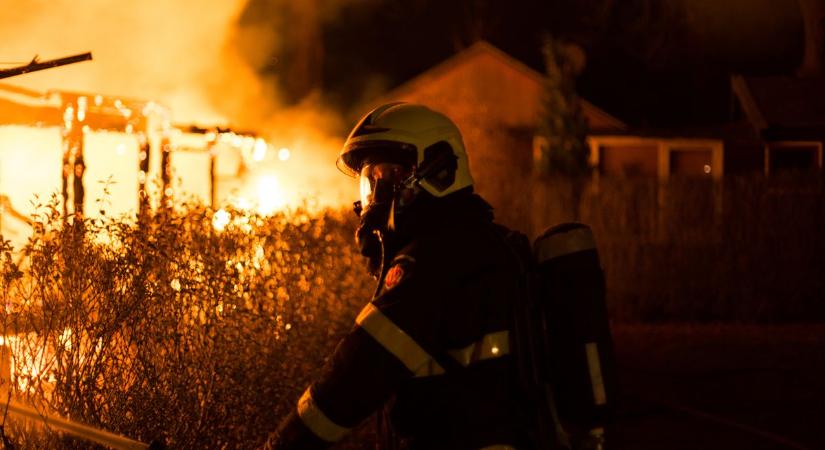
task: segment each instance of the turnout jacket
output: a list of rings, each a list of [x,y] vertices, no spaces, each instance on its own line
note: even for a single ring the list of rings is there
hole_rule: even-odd
[[[512,300],[520,278],[519,262],[502,237],[507,230],[493,223],[490,206],[475,194],[457,195],[433,201],[410,216],[423,218],[407,225],[405,239],[387,259],[376,296],[362,309],[352,330],[342,339],[319,379],[305,390],[294,411],[269,438],[265,448],[281,450],[326,448],[385,404],[392,430],[406,443],[405,448],[435,450],[528,449],[525,411],[519,399],[511,345]]]

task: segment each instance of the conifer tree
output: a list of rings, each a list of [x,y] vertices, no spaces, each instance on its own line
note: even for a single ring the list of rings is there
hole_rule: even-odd
[[[546,37],[543,48],[546,68],[543,97],[543,110],[538,132],[541,139],[536,160],[537,175],[546,180],[553,180],[553,184],[557,187],[569,186],[570,202],[567,208],[575,221],[579,219],[581,202],[589,169],[589,148],[586,142],[587,124],[575,86],[575,76],[582,70],[584,63],[584,54],[578,47],[564,43],[551,37]]]
[[[575,86],[575,77],[583,64],[583,57],[576,48],[551,37],[546,37],[543,47],[546,70],[544,85],[542,117],[539,128],[539,134],[542,139],[537,167],[540,174],[544,176],[559,176],[578,177],[586,174],[588,170],[588,147],[586,143],[587,125]]]

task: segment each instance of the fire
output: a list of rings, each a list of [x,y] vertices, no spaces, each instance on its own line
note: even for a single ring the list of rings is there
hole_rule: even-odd
[[[287,197],[285,193],[279,185],[278,180],[274,175],[264,175],[259,178],[257,183],[258,205],[258,209],[262,214],[267,215],[271,214],[277,210],[283,208],[287,203]]]
[[[340,141],[341,119],[310,96],[296,106],[279,105],[274,80],[261,78],[240,51],[249,53],[251,44],[238,39],[255,37],[254,49],[262,53],[274,47],[277,36],[268,41],[242,28],[239,20],[248,0],[177,1],[151,0],[119,7],[116,20],[105,20],[113,11],[106,0],[83,1],[57,0],[47,6],[0,13],[0,39],[4,41],[3,59],[26,61],[35,53],[47,57],[89,50],[94,54],[94,61],[9,79],[16,89],[25,92],[80,92],[74,102],[61,107],[51,95],[35,101],[25,95],[20,108],[45,105],[60,109],[56,123],[32,119],[26,124],[10,124],[6,118],[21,116],[15,111],[0,112],[0,195],[7,195],[11,206],[24,217],[34,212],[33,194],[40,194],[39,202],[62,189],[62,133],[81,131],[84,148],[84,212],[87,216],[133,214],[139,209],[138,190],[146,189],[155,208],[164,194],[190,194],[217,208],[241,198],[263,215],[304,204],[305,199],[319,206],[339,206],[350,202],[355,186],[333,168]],[[158,191],[153,184],[162,175],[160,164],[164,135],[169,139],[173,184]],[[123,127],[102,129],[95,126],[95,112],[107,108],[124,122]],[[193,137],[180,127],[191,123],[210,124],[206,133]],[[224,131],[229,123],[249,132]],[[210,158],[214,158],[214,179],[210,181]],[[171,17],[190,17],[189,21],[167,20]],[[149,152],[144,151],[143,140],[148,140]],[[156,131],[145,132],[144,125]]]
[[[278,156],[279,160],[284,161],[286,161],[290,159],[291,153],[289,149],[285,147],[282,147],[278,152]]]
[[[37,341],[37,335],[33,333],[19,335],[0,336],[0,348],[4,348],[5,352],[0,352],[0,356],[9,359],[1,363],[8,366],[10,379],[5,381],[16,381],[18,391],[23,392],[31,392],[38,384],[39,378],[48,374],[48,370],[54,362],[52,352],[47,352],[44,347],[31,344]],[[64,330],[63,336],[69,330]]]
[[[224,209],[219,209],[221,210],[216,211],[212,219],[212,224],[215,229],[222,232],[231,221],[231,214]]]
[[[230,203],[243,214],[244,211],[255,212],[264,215],[269,215],[290,205],[291,197],[281,186],[276,175],[270,174],[262,174],[256,178],[254,191],[248,189],[241,195],[234,197]],[[249,219],[245,216],[234,217],[225,209],[220,209],[212,216],[212,226],[219,231],[223,231],[231,223],[242,226]]]
[[[268,145],[264,139],[258,138],[255,143],[252,158],[255,162],[260,162],[264,160],[266,156],[268,148]]]

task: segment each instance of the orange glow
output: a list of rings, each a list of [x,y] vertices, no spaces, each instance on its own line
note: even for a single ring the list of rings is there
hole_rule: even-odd
[[[231,214],[226,211],[222,209],[217,211],[213,214],[212,224],[215,229],[219,231],[223,231],[229,223],[231,219]]]
[[[266,175],[258,179],[258,208],[261,213],[266,215],[271,214],[277,210],[284,207],[287,202],[286,194],[279,185],[278,180],[274,175]]]
[[[268,148],[267,142],[259,137],[255,142],[253,154],[253,160],[257,162],[261,162],[265,159]]]
[[[48,367],[53,360],[52,355],[48,354],[43,347],[32,347],[29,342],[36,341],[36,337],[32,332],[28,335],[12,335],[3,337],[0,343],[10,350],[11,362],[10,366],[12,379],[16,380],[18,389],[22,392],[31,392],[37,385],[36,380],[48,372]],[[64,330],[61,338],[67,339],[66,345],[71,345],[69,339],[71,335],[70,330]]]
[[[190,150],[208,148],[204,141],[215,143],[217,205],[221,205],[240,195],[264,214],[301,204],[306,199],[318,206],[341,206],[357,195],[355,184],[335,170],[334,161],[341,144],[341,118],[330,112],[313,96],[290,108],[278,104],[271,80],[259,79],[256,72],[240,54],[237,38],[244,35],[238,19],[248,0],[167,1],[152,0],[122,5],[116,21],[99,20],[111,14],[110,3],[104,0],[81,2],[57,0],[46,8],[0,13],[0,32],[6,59],[26,61],[35,51],[45,58],[90,49],[96,58],[91,62],[9,79],[10,84],[41,92],[56,91],[87,92],[61,111],[63,120],[59,128],[0,125],[0,195],[8,195],[13,206],[27,217],[32,211],[31,202],[35,193],[43,199],[61,191],[62,132],[79,126],[84,130],[85,196],[84,211],[91,217],[105,210],[107,216],[136,213],[138,182],[145,182],[151,199],[160,195],[153,183],[160,176],[159,130],[171,138],[173,178],[183,184],[174,194],[191,195],[209,203],[209,157]],[[236,127],[263,135],[254,137],[237,133],[209,133],[199,136],[200,142],[194,145],[181,138],[182,131],[169,127],[172,123]],[[117,132],[95,129],[96,108],[109,108],[129,123]],[[135,141],[145,133],[144,118],[156,131],[147,134],[150,146],[148,171],[139,174],[139,143]],[[193,17],[186,21],[168,21],[167,17]],[[260,48],[271,48],[274,43],[256,42]],[[278,142],[277,151],[270,151],[270,142]],[[285,162],[290,161],[290,171],[285,171]],[[193,57],[192,48],[198,48],[197,57]],[[136,107],[133,98],[144,102]],[[230,142],[217,142],[225,136]]]
[[[279,150],[278,155],[279,160],[284,161],[286,161],[290,159],[291,155],[291,153],[289,149],[284,147]]]

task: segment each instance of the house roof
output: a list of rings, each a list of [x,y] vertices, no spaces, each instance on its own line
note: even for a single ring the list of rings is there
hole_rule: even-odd
[[[734,74],[731,79],[732,88],[750,123],[762,134],[772,134],[779,130],[790,131],[795,129],[804,130],[820,129],[825,132],[825,77],[802,78],[786,76],[748,77]]]
[[[120,97],[105,96],[94,94],[58,90],[42,92],[7,84],[0,84],[0,125],[57,126],[64,126],[63,109],[66,102],[76,103],[79,98],[85,97],[88,103],[84,123],[94,129],[103,130],[123,130],[130,124],[142,124],[144,113],[156,113],[165,107],[155,103]],[[132,114],[137,110],[142,114]],[[153,108],[145,109],[152,104]]]
[[[0,84],[0,125],[36,125],[57,126],[62,125],[62,113],[59,102],[54,101],[41,92],[6,84]]]
[[[416,93],[426,89],[426,87],[446,78],[451,74],[478,63],[480,59],[492,57],[507,71],[522,82],[527,83],[539,88],[543,82],[544,76],[525,64],[485,41],[479,41],[471,46],[397,87],[380,97],[379,101],[383,102],[397,99],[414,97]],[[585,115],[603,128],[617,130],[622,130],[628,128],[625,123],[584,99],[581,99]]]
[[[725,123],[711,126],[695,127],[661,128],[652,128],[636,127],[617,132],[605,131],[597,131],[589,133],[590,136],[631,136],[651,138],[674,139],[710,139],[723,140],[727,142],[749,142],[758,141],[759,136],[751,125],[747,121],[741,120],[741,121]]]

